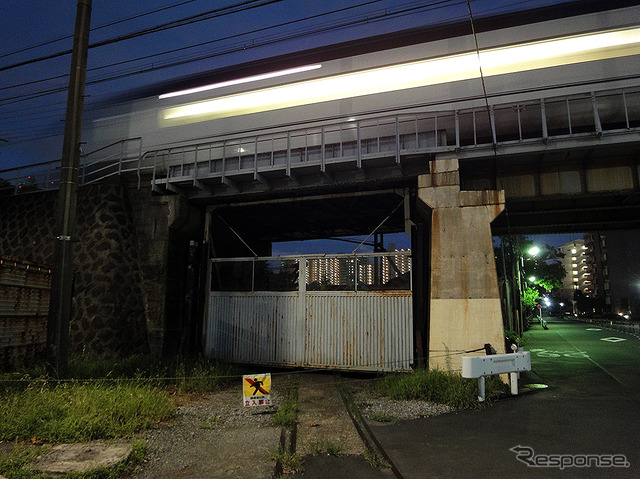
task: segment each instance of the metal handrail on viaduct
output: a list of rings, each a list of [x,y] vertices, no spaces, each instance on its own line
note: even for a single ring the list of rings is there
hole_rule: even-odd
[[[167,146],[163,148],[144,151],[142,137],[125,139],[83,155],[79,178],[80,185],[90,185],[116,175],[136,174],[138,179],[149,174],[154,190],[161,193],[187,185],[208,190],[207,182],[215,181],[236,190],[243,181],[259,181],[269,185],[269,175],[278,174],[295,180],[297,174],[325,173],[328,166],[343,163],[354,163],[358,169],[385,157],[401,167],[402,157],[456,151],[460,158],[480,158],[491,155],[633,141],[640,128],[640,89],[594,91],[590,93],[553,97],[455,110],[402,113],[320,124],[306,125],[286,130],[268,131],[247,136],[218,137],[202,142]],[[55,160],[0,171],[0,195],[13,194],[39,189],[57,189],[59,180],[61,160]]]

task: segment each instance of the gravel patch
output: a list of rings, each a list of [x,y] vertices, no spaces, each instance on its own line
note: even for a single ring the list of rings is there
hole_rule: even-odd
[[[362,415],[368,419],[380,422],[389,422],[404,419],[412,419],[439,415],[451,412],[455,409],[446,405],[420,400],[406,400],[400,401],[382,397],[375,400],[375,402],[367,402],[359,403]]]
[[[148,448],[147,460],[143,467],[131,477],[137,479],[190,479],[198,477],[217,478],[271,478],[276,463],[270,458],[270,453],[279,448],[281,428],[273,425],[272,417],[280,400],[286,393],[289,379],[280,377],[272,392],[273,407],[244,407],[242,403],[242,392],[240,382],[237,387],[210,393],[181,402],[177,409],[177,417],[172,421],[160,424],[141,435]]]
[[[440,415],[454,411],[456,408],[446,405],[429,401],[421,400],[396,400],[376,394],[368,384],[358,381],[349,383],[350,392],[356,404],[360,410],[361,415],[368,420],[384,423],[394,422],[398,420],[413,419]]]

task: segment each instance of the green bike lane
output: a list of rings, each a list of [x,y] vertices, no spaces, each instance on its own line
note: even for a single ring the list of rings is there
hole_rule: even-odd
[[[531,383],[547,383],[555,393],[571,398],[602,396],[632,396],[640,394],[640,340],[632,334],[577,321],[547,318],[548,331],[543,329],[537,325],[533,325],[525,334],[524,346],[532,355],[532,371],[523,375],[522,380]]]

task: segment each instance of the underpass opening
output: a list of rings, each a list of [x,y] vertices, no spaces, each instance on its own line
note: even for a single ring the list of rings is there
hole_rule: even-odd
[[[426,302],[426,267],[417,268],[419,277],[413,278],[412,239],[420,221],[411,222],[413,191],[406,189],[359,192],[212,206],[208,208],[209,266],[208,306],[205,321],[205,352],[209,355],[236,362],[360,370],[403,370],[414,366],[418,342],[426,335],[425,316],[416,319],[414,304]],[[422,262],[427,247],[420,245],[416,249]],[[417,310],[424,315],[426,307]],[[418,339],[414,331],[418,325]]]

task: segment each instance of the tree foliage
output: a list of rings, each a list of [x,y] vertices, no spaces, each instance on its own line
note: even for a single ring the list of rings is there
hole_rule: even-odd
[[[535,245],[532,239],[521,235],[510,235],[501,238],[502,244],[496,248],[496,264],[499,277],[505,277],[515,285],[520,280],[520,300],[524,315],[532,314],[541,297],[562,286],[562,281],[566,274],[564,267],[561,262],[562,255],[558,249],[550,245]],[[535,246],[539,249],[534,254],[530,250]]]
[[[530,312],[535,308],[537,304],[537,300],[540,298],[540,294],[537,288],[525,287],[522,293],[522,304],[525,309]]]
[[[530,246],[523,252],[524,262],[524,273],[527,278],[533,277],[536,279],[532,283],[537,286],[541,294],[548,293],[557,288],[562,287],[562,281],[566,275],[566,270],[560,261],[562,256],[559,250],[549,245],[540,246],[538,253],[534,256],[528,253]]]

